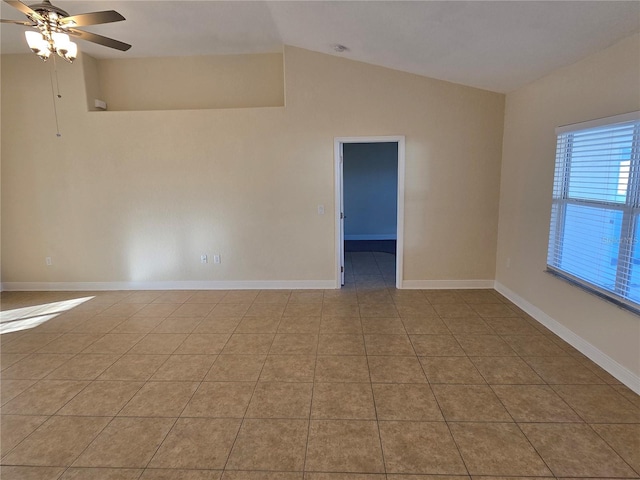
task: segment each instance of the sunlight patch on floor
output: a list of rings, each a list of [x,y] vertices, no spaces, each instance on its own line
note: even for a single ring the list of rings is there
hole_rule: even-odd
[[[8,333],[33,328],[60,315],[60,314],[70,310],[85,302],[95,297],[89,296],[80,298],[14,309],[0,312],[0,334]]]

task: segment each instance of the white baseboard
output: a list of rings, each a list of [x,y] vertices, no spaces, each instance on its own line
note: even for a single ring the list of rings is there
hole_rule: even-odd
[[[390,233],[392,234],[362,234],[344,235],[344,240],[396,240],[397,237],[396,234]]]
[[[140,282],[11,282],[2,282],[2,291],[98,291],[121,290],[230,290],[259,289],[336,289],[335,280],[287,280],[283,281],[162,281]]]
[[[494,288],[494,280],[404,280],[402,283],[402,288],[407,289],[490,289]]]
[[[529,302],[497,281],[494,288],[528,314],[601,367],[636,393],[640,395],[640,377],[624,366],[620,364],[603,352]]]

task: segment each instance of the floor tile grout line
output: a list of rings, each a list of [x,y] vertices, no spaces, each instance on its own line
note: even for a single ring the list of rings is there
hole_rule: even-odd
[[[313,402],[315,394],[316,377],[316,373],[318,362],[318,355],[320,335],[321,319],[318,323],[318,333],[316,336],[316,341],[314,361],[314,370],[312,379],[311,394],[311,399],[309,407],[308,425],[305,446],[305,450],[303,460],[303,472],[306,471],[308,452],[311,433],[311,429],[313,412]],[[304,479],[304,472],[303,477]]]
[[[55,333],[59,333],[59,335],[40,347],[35,350],[28,352],[2,352],[2,349],[4,349],[7,347],[5,346],[0,347],[0,353],[7,354],[14,354],[18,355],[21,354],[25,354],[29,356],[36,354],[56,354],[54,353],[48,353],[44,352],[40,353],[37,351],[41,348],[43,348],[64,335],[64,333],[55,332],[51,332],[51,334]],[[17,338],[7,343],[9,345],[22,337],[17,337]],[[50,333],[36,334],[37,335],[44,335]],[[26,335],[29,332],[25,332],[22,336]],[[13,331],[8,333],[14,333]],[[20,359],[23,360],[25,359]]]
[[[487,383],[487,385],[502,407],[509,416],[518,429],[527,441],[550,472],[553,472],[546,462],[522,430],[502,401],[495,392],[493,388],[484,375],[478,370]],[[455,444],[459,454],[464,464],[468,474],[472,475],[463,456],[458,443],[449,425],[449,422],[443,411],[437,396],[435,396],[448,428],[449,428],[449,432]],[[471,361],[471,359],[454,334],[454,337],[466,355],[467,359]],[[497,423],[495,422],[486,422],[489,423]],[[472,423],[479,423],[477,422],[469,422]]]
[[[167,359],[152,373],[148,379],[144,381],[140,381],[142,384],[136,391],[132,396],[105,425],[84,449],[80,453],[78,456],[76,456],[69,466],[66,467],[65,472],[71,467],[90,446],[111,423],[113,423],[114,419],[118,418],[119,413],[122,411],[131,400],[144,386],[158,369],[165,363]],[[84,388],[75,395],[54,413],[51,417],[65,417],[64,415],[55,415],[82,392],[88,388],[95,380],[89,382]],[[122,354],[120,358],[121,358],[126,354]],[[106,416],[102,418],[107,418]]]
[[[95,380],[88,381],[84,380],[80,380],[79,382],[87,381],[87,383],[85,386],[69,399],[46,419],[44,422],[12,448],[12,449],[3,456],[3,458],[16,448],[29,437],[37,430],[46,423],[52,418],[57,416],[59,417],[63,417],[63,415],[57,415],[63,408],[77,397],[89,387]],[[14,398],[16,398],[25,393],[29,390],[37,385],[40,381],[45,379],[37,380],[34,384],[19,395]],[[74,380],[58,380],[61,381],[76,381]],[[141,386],[134,395],[143,387]],[[37,414],[32,414],[32,416],[37,416]]]
[[[618,457],[621,460],[635,473],[640,476],[640,468],[636,468],[632,465],[619,453],[618,449],[603,437],[593,426],[593,424],[586,422],[586,424],[596,436],[602,440],[605,444],[611,448]],[[635,424],[626,424],[629,425],[637,425]]]
[[[555,476],[552,470],[542,456],[538,451],[519,425],[517,423],[502,401],[495,392],[490,383],[487,380],[487,384],[494,396],[495,396],[509,416],[520,432],[524,437],[529,445],[531,447],[538,457],[544,464],[547,469],[551,474]],[[526,364],[526,363],[518,353],[518,352],[509,345],[509,346],[514,352],[518,358]],[[508,345],[508,343],[499,335],[497,335],[500,339]],[[455,442],[455,438],[452,432],[452,436]],[[470,357],[469,360],[473,362]],[[468,353],[466,357],[469,357]]]
[[[212,363],[203,376],[199,386],[198,391],[203,383],[205,382],[207,377],[213,368],[215,364],[218,360],[222,352],[229,341],[234,333],[230,333],[228,337],[225,341],[220,350],[217,354],[213,354],[211,355],[216,355],[216,357]],[[237,328],[237,326],[233,329]]]
[[[237,431],[233,441],[229,449],[223,468],[222,467],[223,472],[226,471],[227,466],[230,459],[233,453],[234,449],[243,427],[245,423],[246,414],[252,401],[263,371],[267,361],[268,356],[265,354],[265,359],[263,363],[259,373],[254,384],[251,396],[245,407],[244,412]],[[275,334],[268,349],[270,350],[272,346],[275,339]]]
[[[471,474],[470,472],[459,445],[454,436],[446,416],[434,391],[432,385],[421,361],[414,346],[413,342],[411,342],[413,348],[426,381],[427,386],[428,385],[434,400],[435,401],[448,432],[456,448],[456,450],[468,476],[471,478]]]
[[[42,423],[31,432],[27,435],[19,442],[15,445],[8,451],[3,454],[0,458],[0,464],[2,464],[2,461],[21,444],[27,440],[35,432],[41,427],[47,423],[55,415],[43,415],[47,417]],[[36,416],[38,415],[34,415],[32,416]]]
[[[555,472],[553,471],[551,467],[538,450],[533,443],[526,434],[502,400],[497,394],[491,384],[488,384],[488,386],[491,391],[496,399],[507,413],[520,432],[541,461],[542,461],[550,473],[555,476]]]
[[[369,386],[372,396],[375,415],[375,421],[376,429],[378,433],[378,438],[381,455],[382,465],[384,471],[385,479],[388,476],[387,465],[382,438],[378,413],[378,409],[375,394],[373,390],[373,383],[371,373],[371,369],[369,363],[369,355],[368,355],[366,343],[364,335],[364,328],[362,325],[362,318],[361,323],[363,341],[365,350],[365,356],[367,363],[367,367],[369,375]]]
[[[200,387],[204,381],[200,381],[198,385],[194,390],[190,396],[188,401],[184,405],[179,415],[175,419],[172,425],[163,438],[159,443],[158,446],[154,452],[150,457],[141,474],[141,477],[144,473],[144,471],[148,468],[166,440],[174,429],[176,425],[182,416],[182,415]],[[135,394],[119,412],[116,416],[117,417],[122,410],[131,402],[135,396]],[[149,379],[145,384],[149,383]],[[144,384],[142,388],[140,389],[144,388]]]
[[[575,408],[561,395],[557,392],[557,387],[567,386],[571,386],[573,384],[551,384],[545,383],[545,385],[553,391],[556,396],[576,414],[582,421],[582,423],[589,424],[588,419]],[[617,394],[613,388],[612,390]],[[604,385],[598,385],[601,386],[606,386]],[[584,386],[589,386],[588,384]]]
[[[526,434],[521,427],[520,424],[514,421],[515,424],[519,432],[523,435],[530,447],[531,447],[538,457],[543,463],[547,469],[553,476],[558,477],[545,459],[538,450],[531,440]]]
[[[508,421],[510,420],[480,420],[471,419],[467,420],[449,420],[450,423],[460,424],[469,423],[483,423],[488,424],[492,423],[511,424],[515,423],[522,424],[556,424],[579,425],[609,425],[636,426],[638,423],[593,422],[593,423],[564,420],[560,421],[534,420]],[[268,417],[254,416],[244,417],[224,415],[182,415],[179,418],[202,418],[235,419],[245,418],[252,419],[275,419],[279,420],[290,419],[301,419],[303,420],[309,417],[292,417],[288,416]],[[11,414],[6,416],[11,417],[34,416],[64,418],[114,418],[114,415],[108,414],[93,415],[85,414],[61,415],[33,415]],[[415,422],[428,423],[444,423],[444,420],[387,419],[381,419],[380,422],[415,423]],[[424,383],[412,383],[350,382],[347,384],[368,385],[387,385],[424,386]],[[174,415],[142,415],[138,414],[125,416],[115,415],[119,418],[135,418],[139,419],[154,418],[178,418]],[[343,420],[366,421],[375,421],[371,418],[349,417],[322,417],[313,420],[321,420],[338,421]],[[312,382],[289,382],[298,385],[311,385]],[[336,382],[315,382],[318,384],[333,384]],[[256,383],[254,382],[218,382],[221,383]],[[282,382],[260,382],[264,384]],[[184,383],[199,383],[197,382],[181,382]]]
[[[107,428],[116,419],[118,414],[125,408],[127,401],[118,411],[105,425],[93,438],[78,455],[74,457],[70,464],[65,467],[65,471],[62,473],[61,478],[65,474],[82,455],[95,441]],[[143,388],[144,384],[143,383],[133,395],[132,398]],[[109,418],[107,417],[101,417],[104,418]]]

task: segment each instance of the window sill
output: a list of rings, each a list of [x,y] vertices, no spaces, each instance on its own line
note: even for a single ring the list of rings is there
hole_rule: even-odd
[[[576,280],[569,275],[565,275],[555,270],[547,268],[545,272],[582,290],[603,300],[635,315],[640,316],[640,307],[634,307],[616,298],[593,287],[590,287],[581,282]]]

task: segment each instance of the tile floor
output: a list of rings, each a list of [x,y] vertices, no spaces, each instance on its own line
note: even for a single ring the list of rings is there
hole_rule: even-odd
[[[2,293],[3,327],[41,321],[65,307],[64,300],[93,297],[34,328],[1,335],[1,479],[6,480],[76,479],[373,480],[399,480],[525,477],[568,478],[640,478],[640,398],[493,290],[399,291],[385,285],[383,257],[377,266],[379,273],[352,257],[349,288],[320,291],[161,291],[57,293]]]
[[[393,288],[396,284],[396,258],[395,254],[380,252],[345,252],[345,287],[366,288],[388,287]]]

